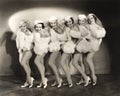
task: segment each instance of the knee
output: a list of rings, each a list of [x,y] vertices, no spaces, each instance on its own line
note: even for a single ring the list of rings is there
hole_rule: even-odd
[[[74,56],[73,60],[73,64],[76,65],[78,64],[78,61]]]
[[[73,60],[73,64],[76,65],[77,65],[77,61]]]
[[[87,55],[86,60],[88,63],[90,59]]]
[[[37,65],[38,64],[38,60],[36,58],[34,61],[35,65]]]
[[[20,62],[21,66],[25,66],[26,62],[24,60]]]
[[[65,59],[63,58],[61,58],[60,63],[62,65],[66,64],[65,63]]]
[[[87,58],[86,56],[86,60],[88,63],[92,62],[92,58],[88,56]]]
[[[73,64],[74,66],[78,66],[78,62],[74,61]]]
[[[53,66],[54,64],[54,60],[50,58],[48,64],[50,65],[48,66]]]
[[[61,63],[62,65],[66,63],[67,59],[68,59],[66,55],[63,54],[60,61],[60,65]]]

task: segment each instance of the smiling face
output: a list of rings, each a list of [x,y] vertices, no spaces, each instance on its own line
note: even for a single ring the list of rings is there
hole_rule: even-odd
[[[86,18],[80,18],[82,19],[78,19],[78,23],[81,24],[87,23],[86,22]]]
[[[66,25],[69,27],[73,25],[73,20],[70,18],[66,21]]]
[[[52,20],[54,21],[49,22],[50,26],[53,28],[55,28],[58,24],[57,20]]]
[[[37,32],[41,31],[43,29],[43,25],[40,23],[38,24],[36,24],[35,27],[34,27]]]
[[[26,32],[28,28],[28,24],[25,22],[23,22],[19,27],[20,30],[25,33]]]
[[[70,19],[65,20],[65,25],[68,27],[72,27],[74,22],[72,18],[68,18]]]
[[[93,23],[95,23],[95,19],[94,19],[93,15],[88,15],[88,17],[87,17],[90,24]]]

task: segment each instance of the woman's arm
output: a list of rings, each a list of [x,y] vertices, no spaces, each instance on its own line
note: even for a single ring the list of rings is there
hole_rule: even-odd
[[[105,37],[106,33],[105,29],[101,27],[100,29],[99,27],[97,34],[97,38],[101,38]]]

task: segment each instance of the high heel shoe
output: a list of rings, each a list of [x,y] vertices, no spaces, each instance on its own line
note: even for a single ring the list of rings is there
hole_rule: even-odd
[[[98,82],[93,82],[93,86],[95,86],[97,83]]]
[[[93,80],[93,85],[94,87],[97,83],[97,77],[95,76]]]
[[[31,82],[30,80],[29,88],[33,87],[34,79],[35,78],[31,77]]]
[[[69,86],[70,89],[73,85],[73,83],[70,83]]]
[[[91,80],[89,76],[87,76],[87,80],[85,84],[84,85],[84,86],[88,86],[91,82]]]
[[[58,84],[57,88],[60,88],[62,85],[62,79],[60,79]]]
[[[68,85],[68,83],[63,83],[64,86]]]
[[[23,88],[30,86],[28,85],[30,84],[26,81],[23,85],[20,86]]]
[[[38,88],[42,87],[42,82],[36,87]]]
[[[48,79],[46,77],[43,83],[43,88],[46,88],[47,86]]]
[[[84,83],[83,79],[82,79],[77,83],[76,84],[76,85],[80,85],[80,84]]]
[[[57,84],[56,80],[53,84],[50,85],[53,87],[57,85]]]

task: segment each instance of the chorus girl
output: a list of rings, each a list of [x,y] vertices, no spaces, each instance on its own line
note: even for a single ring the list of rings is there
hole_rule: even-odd
[[[48,45],[50,41],[50,36],[49,32],[45,29],[45,25],[43,21],[39,20],[36,20],[34,23],[34,43],[35,47],[34,45],[34,51],[36,55],[35,61],[34,61],[41,75],[41,78],[42,82],[36,87],[42,87],[43,84],[43,88],[46,88],[47,86],[47,82],[48,80],[45,76],[45,71],[44,62],[44,58],[48,51]]]
[[[88,17],[89,29],[91,33],[91,38],[90,42],[91,46],[91,50],[89,50],[89,53],[87,55],[86,60],[89,66],[91,74],[92,82],[93,80],[93,85],[96,85],[97,81],[97,76],[96,78],[95,72],[93,60],[93,58],[96,52],[99,50],[101,42],[102,42],[102,38],[105,37],[106,32],[104,28],[105,27],[103,27],[101,22],[95,14],[88,14],[87,19]]]
[[[31,77],[31,70],[29,64],[30,59],[32,56],[33,41],[33,34],[31,30],[30,23],[28,21],[24,20],[20,21],[19,27],[17,32],[16,39],[16,44],[19,54],[19,61],[21,65],[24,69],[26,74],[26,82],[20,87],[29,87],[29,88],[33,86],[33,83],[34,79],[35,78]]]
[[[90,34],[87,27],[88,23],[87,25],[87,18],[84,14],[80,14],[79,16],[78,14],[78,25],[79,31],[81,34],[81,35],[78,41],[77,42],[76,49],[76,53],[74,54],[73,63],[77,70],[79,71],[82,76],[81,80],[77,84],[85,83],[84,86],[87,86],[88,85],[90,81],[90,77],[89,77],[85,74],[85,70],[83,62],[84,64],[83,55],[83,54],[88,52],[91,47],[90,46],[89,38]]]
[[[75,43],[72,38],[70,32],[73,31],[73,35],[75,31],[76,32],[77,31],[78,33],[78,29],[75,25],[75,23],[73,17],[69,16],[66,16],[64,19],[64,23],[65,27],[64,34],[67,34],[65,35],[67,40],[66,41],[62,46],[63,53],[62,54],[61,59],[61,63],[60,63],[65,73],[67,78],[69,88],[70,87],[74,86],[73,85],[70,72],[69,65],[70,62],[69,62],[71,59],[72,54],[75,52]]]
[[[63,42],[60,42],[58,38],[58,34],[60,34],[64,31],[63,30],[59,24],[58,25],[58,20],[55,16],[51,16],[48,21],[49,21],[49,28],[50,26],[49,30],[51,39],[50,41],[49,48],[50,53],[51,52],[49,60],[49,64],[52,69],[54,74],[55,74],[56,80],[52,85],[53,86],[57,85],[58,88],[61,87],[62,83],[62,80],[59,73],[58,69],[56,65],[56,60],[59,54],[60,50],[60,44]]]

